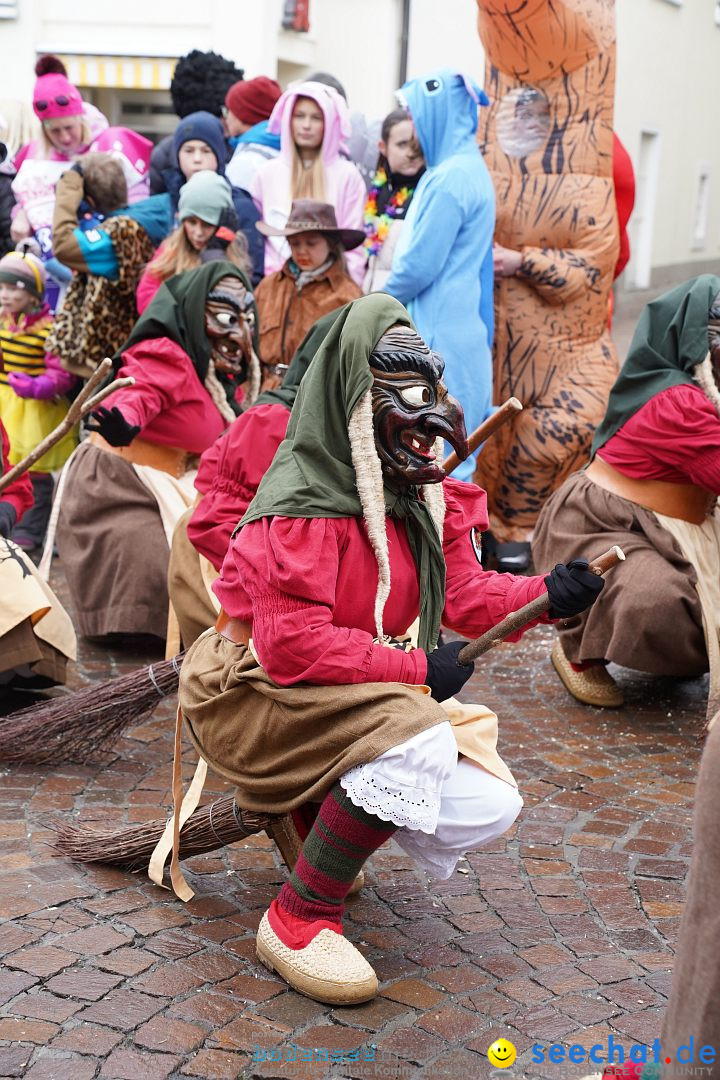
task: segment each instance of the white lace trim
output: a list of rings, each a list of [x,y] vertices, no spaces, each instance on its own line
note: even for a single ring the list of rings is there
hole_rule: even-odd
[[[384,779],[372,765],[361,765],[349,771],[340,778],[340,782],[353,804],[386,821],[390,821],[397,826],[432,834],[436,829],[440,807],[440,795],[411,787],[400,788]]]

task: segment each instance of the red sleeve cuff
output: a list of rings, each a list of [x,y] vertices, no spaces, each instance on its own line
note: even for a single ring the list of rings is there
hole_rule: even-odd
[[[408,653],[398,649],[375,645],[372,650],[372,655],[365,682],[397,682],[417,685],[424,684],[427,676],[427,658],[425,652],[420,649],[415,649]]]

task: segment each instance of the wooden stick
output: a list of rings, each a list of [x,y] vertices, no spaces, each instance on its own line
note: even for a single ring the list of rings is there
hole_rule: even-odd
[[[459,664],[468,664],[503,641],[507,636],[521,629],[547,612],[550,606],[550,595],[546,592],[509,615],[481,636],[468,644],[460,651],[457,658]],[[598,576],[602,576],[612,567],[626,558],[623,550],[616,545],[590,562],[589,570]]]
[[[473,453],[476,449],[500,427],[504,425],[508,420],[523,409],[522,403],[516,397],[512,397],[507,400],[470,435],[468,439],[469,454]],[[446,475],[450,475],[458,466],[461,462],[458,456],[454,451],[443,461],[443,468]]]
[[[115,380],[99,391],[97,389],[107,376],[112,368],[112,361],[106,357],[85,384],[74,401],[70,405],[67,413],[59,425],[51,432],[21,461],[0,477],[0,493],[20,475],[28,469],[67,434],[78,423],[91,412],[110,394],[116,390],[134,384],[134,379],[130,377]]]

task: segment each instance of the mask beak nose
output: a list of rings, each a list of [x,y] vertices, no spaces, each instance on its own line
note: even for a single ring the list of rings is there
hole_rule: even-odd
[[[456,399],[446,392],[438,401],[437,416],[441,422],[437,424],[438,434],[452,446],[458,457],[462,461],[466,460],[469,455],[469,449],[463,409]]]

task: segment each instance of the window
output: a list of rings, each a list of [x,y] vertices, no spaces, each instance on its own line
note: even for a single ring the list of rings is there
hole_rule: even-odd
[[[309,17],[309,12],[310,0],[284,0],[284,5],[282,19],[282,25],[283,29],[299,32],[308,32],[310,28]]]

